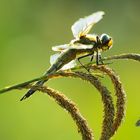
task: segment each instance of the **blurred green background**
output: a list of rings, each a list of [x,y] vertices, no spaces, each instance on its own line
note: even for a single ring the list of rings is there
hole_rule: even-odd
[[[133,52],[134,53],[140,53],[140,1],[136,0],[101,0],[103,1],[97,0],[0,0],[0,88],[32,79],[42,75],[49,66],[49,58],[53,53],[51,46],[67,43],[73,38],[71,31],[71,25],[80,18],[100,10],[105,11],[106,15],[102,21],[95,26],[94,31],[97,34],[107,33],[114,38],[114,45],[112,49],[103,53],[103,56],[108,56],[123,53]],[[18,91],[16,90],[0,96],[0,140],[44,140],[48,139],[53,140],[80,140],[81,136],[77,132],[77,128],[70,116],[52,100],[47,95],[36,93],[28,100],[21,102],[19,100],[27,90]],[[136,127],[135,123],[140,117],[140,66],[139,62],[121,60],[123,61],[115,61],[110,65],[120,76],[127,95],[126,116],[120,128],[112,139],[115,140],[136,140],[140,139],[140,128]],[[78,79],[62,78],[64,79],[51,80],[47,85],[61,91],[76,103],[82,113],[89,123],[89,125],[93,130],[95,139],[98,140],[100,136],[103,113],[102,114],[103,109],[100,95],[94,87]],[[111,83],[108,79],[103,82],[109,87],[111,87]]]

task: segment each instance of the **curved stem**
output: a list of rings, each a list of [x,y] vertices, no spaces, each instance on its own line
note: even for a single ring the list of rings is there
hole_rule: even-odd
[[[100,140],[108,140],[112,135],[113,124],[114,116],[114,106],[111,95],[110,91],[103,85],[102,84],[98,79],[99,78],[97,78],[90,74],[88,74],[81,72],[60,72],[53,74],[48,77],[48,79],[61,77],[67,77],[82,78],[80,79],[85,80],[89,82],[93,85],[94,85],[96,89],[100,92],[104,106],[104,118],[103,123],[101,136]]]
[[[118,75],[110,68],[106,66],[92,66],[93,69],[96,70],[94,69],[98,70],[97,69],[107,74],[110,78],[114,86],[115,92],[116,98],[117,96],[117,100],[116,109],[117,107],[116,113],[116,115],[113,125],[112,137],[114,135],[115,131],[117,131],[118,128],[121,124],[123,118],[125,114],[125,101],[126,95],[124,90],[122,86],[122,84]]]
[[[57,103],[59,105],[63,108],[68,111],[76,124],[80,133],[81,133],[82,137],[83,140],[93,140],[93,134],[87,123],[87,122],[83,116],[81,114],[79,110],[76,106],[74,102],[69,99],[63,94],[58,91],[48,87],[42,86],[44,87],[40,87],[28,85],[28,86],[23,87],[26,88],[35,88],[40,91],[48,95],[54,99]]]
[[[130,53],[126,54],[124,54],[116,55],[108,57],[103,58],[104,62],[106,60],[121,59],[130,59],[138,61],[140,61],[140,54]]]
[[[4,88],[0,90],[0,94],[10,91],[14,89],[19,89],[22,85],[22,87],[34,82],[44,79],[47,79],[47,77],[43,76],[36,78],[22,83],[20,84],[15,85],[7,87]],[[109,57],[103,58],[104,61],[108,60],[119,59],[130,59],[138,61],[140,61],[140,54],[130,53],[131,54],[126,54],[116,55]],[[77,67],[70,69],[73,70],[78,70],[84,67],[82,66],[77,66]],[[83,66],[87,67],[93,64],[94,63],[89,63]]]

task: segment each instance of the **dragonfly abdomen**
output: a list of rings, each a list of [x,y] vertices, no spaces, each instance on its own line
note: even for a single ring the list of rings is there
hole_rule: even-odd
[[[71,48],[61,54],[57,59],[55,63],[49,68],[46,74],[46,75],[49,74],[55,73],[55,72],[59,70],[66,64],[70,62],[75,59],[76,59],[77,49],[73,48]]]

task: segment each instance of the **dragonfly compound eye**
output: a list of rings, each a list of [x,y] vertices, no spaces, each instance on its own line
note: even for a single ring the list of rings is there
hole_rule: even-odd
[[[107,50],[111,48],[113,44],[113,41],[111,37],[106,34],[102,34],[101,37],[102,46],[102,50]]]

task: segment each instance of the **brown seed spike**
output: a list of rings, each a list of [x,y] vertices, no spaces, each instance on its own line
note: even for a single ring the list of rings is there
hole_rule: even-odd
[[[123,118],[125,114],[125,103],[126,95],[124,89],[123,90],[122,84],[118,75],[110,68],[106,66],[92,66],[93,69],[97,69],[101,71],[106,73],[111,79],[112,82],[114,86],[115,92],[116,97],[117,95],[117,99],[116,108],[117,108],[116,115],[113,125],[113,126],[112,137],[116,131],[121,124]]]
[[[82,137],[83,140],[93,140],[93,135],[92,131],[89,127],[86,120],[85,119],[81,114],[79,110],[76,106],[74,102],[66,97],[66,96],[58,91],[48,87],[43,86],[41,87],[33,86],[29,85],[25,88],[29,88],[29,89],[33,87],[34,88],[44,93],[49,95],[51,97],[63,108],[68,111],[76,124],[80,133],[81,133]]]

